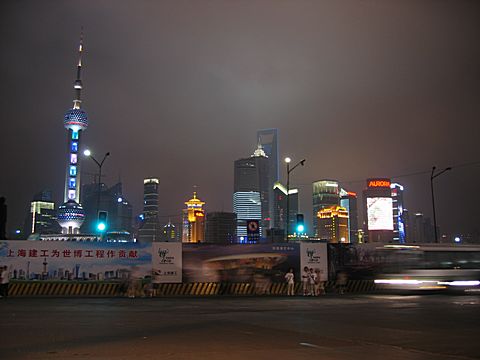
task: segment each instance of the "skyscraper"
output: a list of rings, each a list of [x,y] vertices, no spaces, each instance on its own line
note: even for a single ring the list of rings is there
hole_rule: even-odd
[[[268,173],[267,177],[268,197],[268,212],[267,216],[269,219],[273,219],[274,208],[273,201],[274,201],[273,184],[280,180],[279,171],[279,164],[278,133],[278,129],[273,128],[271,129],[264,129],[257,131],[257,142],[262,148],[268,160]],[[271,220],[268,225],[270,227],[280,227]]]
[[[234,161],[234,212],[237,213],[237,220],[241,223],[238,227],[242,227],[245,220],[260,220],[260,232],[263,237],[265,234],[265,230],[270,227],[269,196],[269,167],[268,158],[263,150],[262,145],[258,144],[257,148],[254,152],[252,156]],[[256,195],[249,193],[257,193],[259,198],[260,212],[259,217],[249,218],[245,218],[235,210],[243,207],[252,208],[253,202],[257,205]],[[237,229],[237,235],[243,234],[243,230]],[[245,201],[249,204],[242,204],[241,201]],[[235,194],[246,193],[243,195],[235,195]]]
[[[210,243],[225,244],[229,244],[237,242],[236,229],[237,218],[235,213],[225,212],[212,212],[207,214],[206,221],[206,229],[205,242]]]
[[[273,187],[274,197],[274,222],[278,225],[276,229],[281,229],[285,230],[287,218],[286,214],[287,208],[287,191],[286,187],[279,182],[275,182]],[[289,234],[293,234],[297,231],[295,230],[296,222],[296,216],[298,212],[299,204],[298,189],[294,188],[289,190],[289,212],[290,214],[288,218],[289,220]]]
[[[49,191],[42,191],[34,196],[34,197],[30,204],[30,210],[26,218],[24,232],[26,234],[54,234],[59,232],[59,226],[56,217],[55,205],[52,199],[51,192]]]
[[[404,202],[403,197],[404,187],[397,183],[392,183],[390,187],[391,187],[391,193],[393,205],[393,242],[403,243],[402,244],[406,242],[406,226],[404,216]]]
[[[259,220],[261,225],[262,210],[261,203],[261,197],[259,191],[238,191],[233,194],[233,211],[237,217],[237,237],[241,240],[247,238],[247,222],[250,220]]]
[[[348,220],[348,212],[345,208],[338,206],[330,206],[332,207],[327,207],[320,210],[317,215],[318,221],[318,237],[323,240],[326,240],[330,243],[349,243]]]
[[[339,183],[335,180],[320,180],[312,183],[312,188],[313,197],[312,195],[313,203],[313,231],[315,236],[318,236],[318,211],[325,208],[339,205],[340,201],[339,188]]]
[[[132,235],[132,206],[123,194],[122,183],[120,182],[109,188],[102,183],[100,187],[95,183],[82,185],[82,205],[85,211],[85,221],[81,227],[82,233],[95,233],[97,230],[97,206],[99,211],[105,211],[108,213],[107,220],[107,226],[106,231],[109,233],[122,233],[122,239],[131,239]],[[100,188],[100,193],[98,192]]]
[[[391,192],[391,183],[390,179],[382,178],[376,178],[374,179],[367,179],[367,188],[363,191],[365,216],[367,229],[368,242],[376,242],[391,243],[393,240],[393,202]]]
[[[340,202],[340,206],[346,209],[348,213],[348,226],[350,241],[352,243],[358,243],[358,215],[357,200],[357,196],[356,192],[346,191],[342,188],[340,192],[341,197]]]
[[[80,148],[81,135],[88,125],[87,113],[81,109],[81,94],[82,86],[81,75],[82,63],[83,41],[83,33],[80,40],[78,54],[79,58],[77,66],[77,76],[74,83],[75,95],[73,102],[73,108],[67,111],[64,117],[64,127],[68,130],[67,143],[68,149],[67,156],[66,173],[64,195],[64,203],[58,208],[57,217],[58,222],[62,228],[62,233],[67,234],[77,234],[84,220],[85,214],[80,202],[80,157],[77,155]]]
[[[199,243],[204,242],[205,238],[205,212],[203,207],[206,203],[197,198],[196,192],[193,193],[193,198],[185,202],[187,208],[183,210],[183,214],[182,221],[183,225],[182,234],[182,242],[193,243]]]
[[[152,242],[160,240],[160,232],[158,214],[158,196],[159,178],[146,178],[144,181],[144,200],[143,215],[143,223],[139,230],[139,242]]]

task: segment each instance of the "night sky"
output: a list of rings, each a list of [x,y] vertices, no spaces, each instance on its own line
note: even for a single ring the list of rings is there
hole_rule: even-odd
[[[390,177],[413,174],[395,179],[406,187],[405,204],[412,213],[420,211],[431,217],[430,171],[433,164],[440,168],[452,166],[453,170],[436,179],[437,220],[443,232],[462,233],[480,231],[480,153],[478,149],[480,129],[480,2],[472,1],[136,1],[2,1],[0,7],[1,50],[0,63],[0,153],[1,157],[0,194],[7,198],[10,230],[22,223],[33,195],[44,188],[53,189],[55,201],[63,201],[66,137],[62,116],[72,105],[79,32],[83,25],[85,37],[83,108],[88,112],[90,124],[82,140],[100,159],[107,150],[112,153],[103,167],[109,186],[122,178],[125,196],[134,206],[135,213],[141,212],[144,177],[160,177],[160,215],[178,215],[196,184],[199,197],[207,203],[207,211],[232,210],[233,160],[253,154],[258,128],[279,128],[280,158],[307,159],[306,165],[291,174],[291,183],[301,189],[301,210],[311,219],[311,182],[323,178],[338,179],[346,189],[361,192],[368,177]],[[85,159],[82,170],[92,173],[98,171],[91,160]],[[82,182],[93,181],[92,176],[83,175]]]

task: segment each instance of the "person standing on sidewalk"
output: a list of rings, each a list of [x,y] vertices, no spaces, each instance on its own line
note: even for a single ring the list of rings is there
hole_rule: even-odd
[[[4,266],[2,269],[1,273],[0,288],[0,296],[4,297],[8,297],[9,276],[8,269],[7,271],[7,266]]]
[[[293,296],[295,295],[294,286],[294,274],[293,269],[290,269],[288,273],[286,273],[285,277],[287,284],[287,295],[289,296]]]
[[[303,294],[305,296],[310,295],[309,292],[309,269],[306,265],[303,270],[302,276]]]

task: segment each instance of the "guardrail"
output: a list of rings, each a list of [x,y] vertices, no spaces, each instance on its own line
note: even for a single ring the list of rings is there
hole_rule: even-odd
[[[160,297],[167,296],[220,296],[224,295],[235,296],[252,296],[256,295],[273,296],[282,296],[287,295],[287,283],[215,283],[211,282],[193,283],[181,283],[155,284],[152,289],[139,282],[129,289],[126,284],[117,282],[101,282],[53,281],[11,281],[9,287],[9,296],[15,297],[56,296],[85,296],[114,297],[127,296],[129,290],[131,295]],[[373,280],[349,280],[344,288],[344,293],[368,293],[376,290]],[[325,293],[336,293],[338,290],[334,281],[324,282]],[[298,282],[295,286],[295,294],[299,295],[303,294],[302,284]]]

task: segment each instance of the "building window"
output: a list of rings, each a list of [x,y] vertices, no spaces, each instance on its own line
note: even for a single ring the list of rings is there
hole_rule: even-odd
[[[78,152],[78,142],[72,142],[71,147],[71,151],[74,152]]]
[[[76,179],[74,178],[70,178],[69,181],[69,188],[71,189],[75,189],[76,187]]]
[[[74,140],[78,140],[78,131],[72,131],[72,139]]]
[[[77,162],[77,154],[71,154],[70,161],[71,164],[76,164]]]
[[[70,166],[69,172],[70,174],[70,176],[76,176],[77,172],[77,167],[75,166]]]

